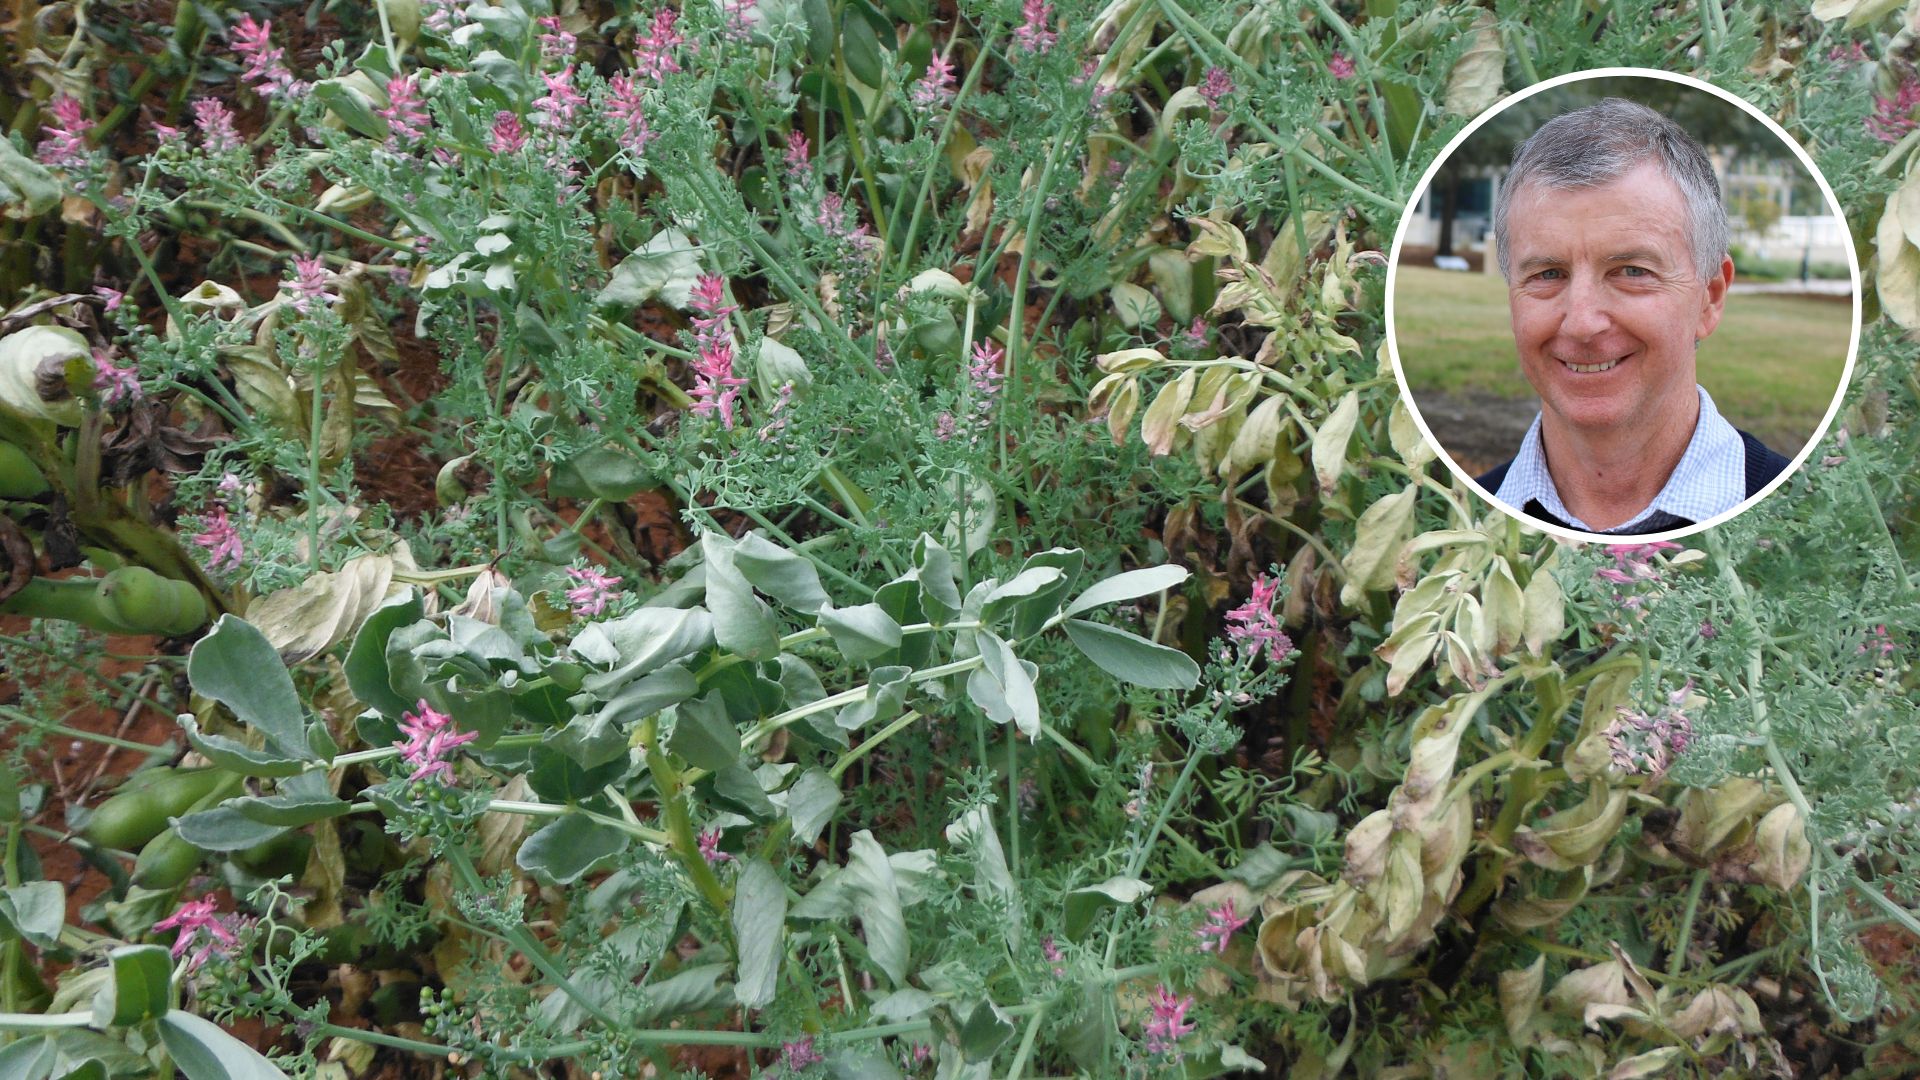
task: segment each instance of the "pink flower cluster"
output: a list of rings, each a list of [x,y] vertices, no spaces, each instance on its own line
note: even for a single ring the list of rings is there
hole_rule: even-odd
[[[178,933],[169,953],[177,960],[197,939],[204,942],[188,961],[188,970],[196,969],[214,953],[224,954],[238,944],[236,931],[238,921],[234,916],[217,914],[213,896],[204,896],[199,899],[183,903],[173,914],[155,923],[151,929],[156,932],[176,929]]]
[[[1196,930],[1200,951],[1224,954],[1232,935],[1249,922],[1250,917],[1238,915],[1234,902],[1229,898],[1219,906],[1208,910],[1206,922]]]
[[[389,104],[375,112],[388,122],[389,136],[386,143],[388,149],[399,154],[426,136],[430,121],[417,85],[417,73],[391,78],[386,85]]]
[[[1057,978],[1065,974],[1065,956],[1050,934],[1042,938],[1040,943],[1043,955],[1051,966],[1051,972]]]
[[[1342,53],[1337,51],[1330,56],[1326,67],[1330,75],[1338,80],[1345,80],[1353,77],[1356,72],[1356,67],[1353,61]]]
[[[1895,143],[1920,125],[1912,115],[1915,107],[1920,105],[1920,80],[1903,82],[1893,97],[1875,96],[1875,114],[1866,118],[1865,123],[1868,133],[1878,140],[1887,143]]]
[[[543,62],[560,62],[575,54],[577,46],[577,39],[575,35],[565,30],[559,16],[548,15],[536,20],[542,31],[538,38]]]
[[[1688,748],[1693,738],[1692,723],[1681,709],[1694,684],[1690,681],[1669,695],[1666,706],[1654,715],[1621,706],[1603,733],[1608,743],[1612,764],[1628,775],[1644,773],[1657,779],[1666,772],[1674,760]]]
[[[1598,568],[1594,573],[1594,579],[1620,587],[1612,596],[1612,601],[1628,616],[1637,617],[1642,613],[1648,601],[1662,586],[1662,570],[1653,560],[1663,552],[1681,549],[1681,545],[1664,541],[1627,545],[1611,545],[1606,549],[1614,562],[1614,566]]]
[[[784,1071],[789,1074],[800,1072],[825,1061],[825,1057],[815,1048],[813,1036],[809,1035],[800,1039],[782,1043],[780,1060]]]
[[[741,387],[748,381],[733,374],[733,345],[727,322],[735,307],[725,303],[725,279],[717,275],[701,275],[692,290],[692,303],[699,315],[694,318],[697,357],[692,366],[697,385],[689,392],[695,401],[692,407],[695,413],[703,415],[717,411],[725,428],[731,431],[734,421],[734,407]]]
[[[808,140],[800,130],[796,129],[789,132],[787,139],[783,162],[790,179],[804,180],[810,173],[810,161]]]
[[[407,738],[393,744],[401,750],[402,759],[416,767],[408,780],[419,781],[431,776],[446,784],[452,784],[455,779],[450,759],[451,751],[480,737],[477,732],[460,732],[454,726],[452,718],[431,708],[423,698],[417,702],[417,711],[403,715],[399,728]]]
[[[507,155],[516,153],[526,146],[526,136],[518,115],[508,109],[496,112],[490,134],[489,149],[496,155]]]
[[[48,107],[53,119],[46,129],[46,135],[36,147],[36,159],[49,168],[72,170],[84,165],[89,155],[86,139],[87,134],[96,124],[86,116],[80,101],[64,94],[53,99]]]
[[[665,74],[679,72],[681,68],[672,53],[684,42],[675,25],[679,14],[673,7],[663,7],[654,13],[649,33],[635,43],[635,72],[657,83]]]
[[[647,144],[653,137],[645,114],[642,93],[644,88],[641,82],[631,76],[621,75],[609,80],[611,95],[608,103],[610,116],[624,124],[617,140],[621,146],[637,156],[643,154]]]
[[[1228,72],[1223,68],[1217,66],[1208,68],[1203,84],[1198,88],[1199,94],[1208,102],[1209,106],[1217,109],[1223,99],[1233,93],[1235,87]]]
[[[704,861],[710,865],[714,865],[733,860],[734,856],[720,849],[719,844],[722,837],[722,830],[715,826],[697,835],[697,847]]]
[[[1226,616],[1228,635],[1249,662],[1258,659],[1264,649],[1269,661],[1279,661],[1290,654],[1294,647],[1289,636],[1285,632],[1272,608],[1279,594],[1279,580],[1262,573],[1252,581],[1252,594],[1246,602],[1228,612]]]
[[[548,90],[544,95],[534,100],[533,104],[536,126],[563,133],[573,127],[578,113],[588,102],[572,85],[574,66],[569,65],[557,74],[540,73],[540,77]]]
[[[221,100],[210,98],[202,98],[191,103],[195,126],[201,135],[203,148],[210,152],[222,153],[242,148],[243,142],[236,128],[231,110]]]
[[[1856,655],[1874,654],[1877,658],[1884,659],[1893,655],[1897,648],[1885,624],[1878,624],[1869,635],[1869,640],[1861,643],[1856,650]]]
[[[203,531],[191,536],[192,543],[208,551],[208,569],[218,571],[225,562],[228,570],[238,570],[243,560],[243,548],[240,536],[229,518],[226,505],[218,502],[201,521]]]
[[[249,15],[245,15],[232,27],[231,36],[235,51],[246,65],[240,77],[264,97],[288,101],[304,91],[307,85],[295,78],[288,67],[284,50],[271,44],[271,20],[257,22]]]
[[[1186,1012],[1194,1005],[1194,999],[1187,995],[1176,996],[1163,984],[1156,987],[1150,999],[1151,1018],[1144,1028],[1147,1051],[1156,1054],[1176,1053],[1178,1040],[1195,1031],[1197,1026],[1186,1018]]]
[[[327,305],[340,299],[338,295],[326,291],[334,276],[325,267],[323,259],[319,256],[296,256],[292,258],[295,275],[292,281],[283,284],[293,296],[291,303],[296,310],[304,314],[310,311],[312,303]]]
[[[1050,27],[1053,20],[1052,5],[1044,0],[1024,0],[1022,8],[1023,23],[1013,31],[1013,35],[1020,48],[1029,53],[1045,53],[1057,42],[1057,36]]]
[[[115,363],[109,351],[105,349],[94,349],[92,353],[95,365],[94,389],[101,391],[103,404],[111,408],[123,401],[139,400],[142,395],[137,366],[132,364],[123,367]]]
[[[569,567],[565,573],[577,583],[576,587],[567,590],[564,595],[577,616],[595,616],[603,613],[611,601],[617,597],[620,578],[606,574],[591,566],[583,569]]]
[[[953,99],[955,92],[955,67],[945,56],[936,54],[930,59],[926,72],[913,86],[911,100],[916,107],[932,108],[944,105]]]

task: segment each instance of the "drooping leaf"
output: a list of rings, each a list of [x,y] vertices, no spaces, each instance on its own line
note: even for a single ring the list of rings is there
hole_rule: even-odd
[[[756,532],[745,535],[733,548],[733,565],[753,587],[802,614],[814,614],[830,601],[820,583],[818,571],[808,559],[771,542]]]
[[[595,305],[624,308],[636,307],[657,296],[675,308],[686,309],[691,299],[691,290],[700,272],[699,249],[681,229],[669,227],[658,233],[616,267],[610,281],[595,298]]]
[[[841,802],[842,796],[839,786],[825,770],[816,767],[806,770],[787,792],[787,810],[792,822],[793,835],[802,842],[810,845],[815,842]]]
[[[1072,890],[1066,896],[1063,929],[1069,938],[1077,941],[1083,936],[1098,913],[1107,908],[1129,906],[1153,892],[1151,886],[1138,879],[1117,875],[1101,883]]]
[[[94,1002],[95,1025],[101,1027],[134,1025],[167,1013],[170,1007],[172,971],[172,961],[167,949],[158,945],[130,945],[116,948],[109,955],[111,980],[96,996]]]
[[[713,772],[718,772],[734,764],[740,756],[740,735],[727,710],[721,694],[716,691],[680,705],[676,711],[675,725],[666,745],[668,750],[694,766]]]
[[[1170,564],[1124,572],[1098,582],[1089,588],[1064,609],[1064,615],[1073,616],[1102,606],[1153,594],[1171,589],[1185,581],[1191,575],[1186,567]]]
[[[241,851],[265,842],[287,831],[288,826],[261,822],[248,817],[237,806],[223,805],[209,809],[181,816],[176,827],[180,838],[202,851],[213,852]]]
[[[599,648],[619,658],[612,670],[587,676],[581,686],[588,692],[605,698],[632,681],[711,646],[714,641],[714,621],[706,610],[699,608],[683,609],[644,607],[611,622],[596,623],[580,633],[573,645],[577,655]]]
[[[165,1014],[159,1021],[160,1033],[169,1055],[187,1080],[287,1080],[286,1075],[263,1056],[232,1035],[201,1017],[176,1009]]]
[[[57,944],[59,933],[64,924],[66,908],[66,892],[58,883],[49,881],[33,881],[0,889],[0,920],[37,948],[47,948]]]
[[[737,954],[735,1000],[748,1009],[763,1008],[774,1000],[785,943],[786,889],[781,877],[764,860],[750,859],[743,864],[736,882],[731,915]]]
[[[401,697],[392,686],[386,656],[387,641],[396,629],[420,621],[424,614],[424,606],[416,589],[408,587],[384,601],[366,618],[355,637],[344,664],[349,687],[357,699],[391,719],[396,719],[414,707],[415,702]]]
[[[1080,619],[1069,619],[1064,625],[1069,638],[1097,666],[1122,681],[1151,688],[1188,690],[1197,685],[1200,673],[1198,665],[1185,653],[1150,641],[1117,628]]]
[[[571,884],[624,851],[631,839],[626,832],[575,813],[569,813],[550,822],[525,840],[516,855],[516,865],[544,883],[558,885]]]
[[[769,660],[779,653],[779,627],[769,606],[755,595],[750,584],[734,563],[734,545],[722,534],[713,531],[703,537],[701,543],[706,571],[706,603],[711,612],[715,637],[720,646],[750,660]]]
[[[280,756],[300,760],[313,760],[313,754],[307,744],[303,710],[289,672],[271,643],[259,630],[237,616],[226,614],[216,621],[212,630],[195,644],[189,655],[187,670],[192,687],[199,693],[226,706],[243,723],[264,735],[269,749]]]

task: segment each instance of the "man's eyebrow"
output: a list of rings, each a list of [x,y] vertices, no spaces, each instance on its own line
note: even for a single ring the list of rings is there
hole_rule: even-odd
[[[1649,262],[1659,264],[1664,264],[1666,260],[1660,253],[1650,250],[1633,250],[1607,256],[1604,261],[1609,263],[1624,262]]]
[[[1565,260],[1557,257],[1545,256],[1532,256],[1519,261],[1518,270],[1524,272],[1539,268],[1563,265]]]

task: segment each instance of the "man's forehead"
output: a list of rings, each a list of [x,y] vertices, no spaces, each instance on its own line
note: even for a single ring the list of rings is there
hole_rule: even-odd
[[[1606,184],[1575,188],[1555,188],[1531,182],[1509,196],[1509,242],[1516,252],[1523,247],[1552,247],[1576,238],[1599,246],[1602,258],[1620,259],[1671,254],[1688,246],[1690,233],[1687,206],[1676,185],[1656,170],[1653,178],[1659,185],[1643,182],[1650,178],[1629,173]]]

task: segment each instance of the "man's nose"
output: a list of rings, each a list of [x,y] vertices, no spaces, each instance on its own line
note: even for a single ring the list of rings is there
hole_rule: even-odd
[[[1576,274],[1563,294],[1564,308],[1559,330],[1563,335],[1579,341],[1587,341],[1597,337],[1609,329],[1612,324],[1608,299],[1602,286],[1587,275]]]

